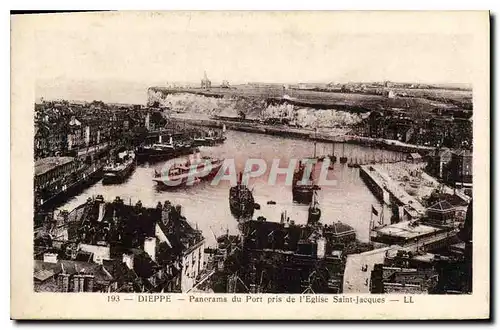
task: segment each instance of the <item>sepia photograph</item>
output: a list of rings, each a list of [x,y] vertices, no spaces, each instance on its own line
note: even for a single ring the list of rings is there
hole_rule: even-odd
[[[185,304],[239,303],[268,305],[287,302],[349,305],[382,304],[414,303],[421,297],[472,297],[489,290],[489,225],[488,206],[489,156],[488,61],[479,66],[478,59],[489,58],[489,12],[364,12],[105,12],[12,15],[12,34],[30,30],[32,97],[17,123],[24,144],[12,156],[14,163],[22,158],[33,171],[20,172],[25,194],[17,200],[32,216],[12,219],[12,235],[22,236],[30,255],[23,259],[23,277],[31,279],[28,295],[51,294],[57,301],[89,293],[112,305],[178,300]],[[481,233],[478,256],[476,230]],[[484,134],[477,132],[477,116]],[[366,25],[352,26],[365,18]]]

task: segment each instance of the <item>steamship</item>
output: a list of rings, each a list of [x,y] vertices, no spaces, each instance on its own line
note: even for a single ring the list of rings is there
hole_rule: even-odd
[[[165,176],[155,170],[155,173],[153,181],[157,183],[158,188],[164,189],[182,186],[189,186],[200,181],[213,178],[218,172],[224,163],[223,159],[214,158],[206,156],[201,157],[198,151],[190,156],[186,163],[174,165]]]
[[[254,198],[252,192],[246,185],[242,183],[242,177],[241,172],[238,176],[238,180],[237,185],[230,188],[229,193],[229,202],[230,210],[233,215],[238,218],[243,217],[250,217],[254,214],[255,204]]]
[[[103,168],[104,174],[102,184],[108,184],[119,183],[124,181],[131,175],[135,168],[136,164],[136,158],[134,152],[130,151],[126,151],[119,154],[115,162]]]
[[[168,143],[164,143],[162,140],[162,136],[160,135],[157,143],[150,145],[143,145],[138,147],[135,152],[138,161],[156,161],[167,160],[182,156],[188,155],[198,150],[196,147],[189,143],[180,144],[180,143],[175,144],[171,136]]]
[[[313,195],[315,191],[320,189],[314,182],[312,171],[307,179],[303,181],[305,174],[305,166],[304,162],[301,162],[298,169],[294,173],[292,184],[292,193],[293,201],[302,204],[309,204],[313,202]]]

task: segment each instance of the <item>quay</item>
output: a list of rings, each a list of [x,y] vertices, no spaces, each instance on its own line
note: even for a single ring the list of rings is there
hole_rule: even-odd
[[[428,152],[434,150],[434,148],[420,145],[409,144],[394,140],[356,136],[355,135],[335,134],[320,131],[316,132],[312,129],[299,128],[282,125],[270,125],[261,123],[255,120],[234,120],[223,118],[189,118],[177,116],[171,116],[177,121],[196,126],[219,128],[224,126],[228,129],[246,132],[282,136],[312,140],[319,142],[334,143],[349,143],[377,147],[393,151],[408,152]]]
[[[404,214],[400,214],[400,218],[404,218],[406,214],[407,219],[416,218],[425,214],[426,208],[413,196],[412,196],[394,182],[387,173],[384,173],[381,169],[374,165],[360,165],[360,176],[377,198],[388,205],[395,203],[401,207]]]
[[[352,293],[370,293],[370,276],[375,264],[383,263],[385,258],[386,252],[395,248],[396,247],[386,247],[357,254],[347,255],[344,277],[343,288],[343,293],[347,294]],[[362,268],[363,266],[367,266],[367,270],[363,271]]]

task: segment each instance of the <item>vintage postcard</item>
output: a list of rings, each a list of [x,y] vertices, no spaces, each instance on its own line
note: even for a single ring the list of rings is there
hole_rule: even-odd
[[[489,92],[489,12],[167,12],[163,11],[37,14],[11,16],[12,66],[11,317],[15,319],[329,319],[486,319],[490,317]]]

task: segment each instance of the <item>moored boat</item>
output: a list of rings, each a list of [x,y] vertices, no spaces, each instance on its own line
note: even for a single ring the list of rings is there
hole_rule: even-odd
[[[133,151],[126,151],[119,154],[118,155],[115,162],[103,168],[104,174],[102,183],[107,184],[120,183],[126,180],[132,173],[135,168],[136,164],[136,157]]]
[[[343,164],[347,163],[348,159],[345,155],[344,153],[345,149],[345,143],[343,143],[342,146],[342,155],[339,160],[341,164]]]
[[[223,159],[214,158],[206,156],[200,157],[199,152],[195,152],[185,163],[175,165],[164,175],[155,171],[155,176],[153,181],[157,183],[158,187],[163,189],[174,188],[181,186],[190,186],[200,181],[213,178],[218,172],[224,163]]]
[[[311,172],[308,179],[304,183],[303,180],[304,178],[305,164],[301,162],[298,169],[294,173],[292,184],[292,195],[293,201],[303,204],[308,204],[312,202],[313,196],[314,191],[321,189],[314,183],[312,171]]]
[[[256,206],[252,192],[242,181],[242,177],[241,172],[238,176],[238,181],[236,185],[230,188],[229,193],[229,199],[230,211],[235,217],[240,218],[250,217],[253,215],[255,207]]]
[[[192,153],[197,150],[196,147],[189,143],[174,143],[171,136],[168,143],[163,143],[160,135],[158,143],[149,145],[141,146],[137,148],[135,153],[138,161],[147,161],[151,162],[171,159],[182,156],[188,155]]]
[[[313,193],[312,200],[310,206],[308,210],[308,219],[307,223],[310,224],[314,224],[318,223],[321,217],[321,209],[319,208],[319,204],[317,201],[317,193],[315,190]]]

